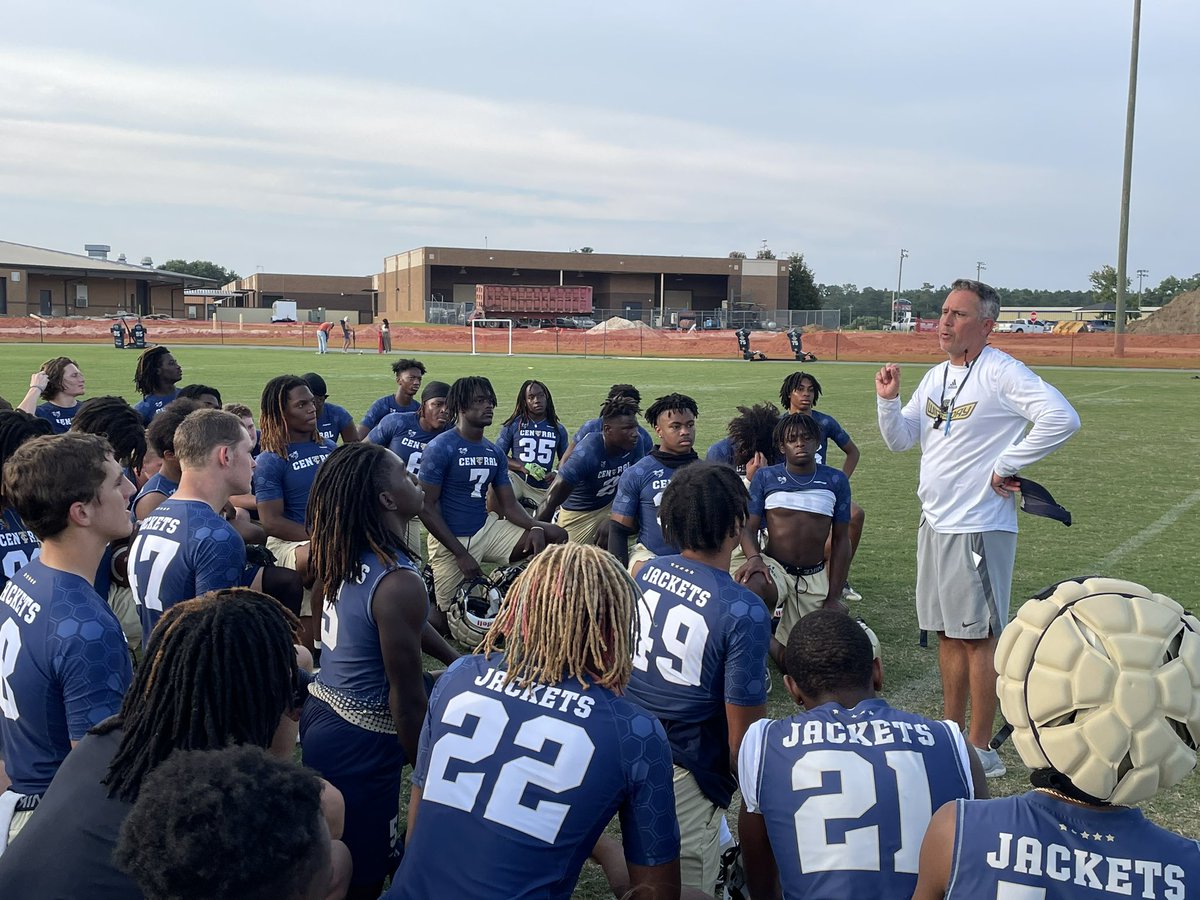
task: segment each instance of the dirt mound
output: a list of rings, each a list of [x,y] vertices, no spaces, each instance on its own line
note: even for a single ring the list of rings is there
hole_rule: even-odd
[[[1128,330],[1132,333],[1147,334],[1191,334],[1200,333],[1200,291],[1194,291],[1178,295],[1156,312],[1146,317],[1130,322]]]
[[[648,331],[652,330],[643,322],[639,320],[633,321],[620,317],[613,317],[602,322],[589,329],[587,333],[592,334],[601,334],[607,332],[635,330],[643,330]]]

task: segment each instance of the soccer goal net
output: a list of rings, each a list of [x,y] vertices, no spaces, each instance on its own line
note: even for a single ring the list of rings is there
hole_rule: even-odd
[[[491,328],[507,328],[507,356],[513,356],[512,344],[513,320],[506,318],[479,318],[471,320],[471,355],[477,355],[481,352],[488,352],[483,346],[495,342],[487,341],[481,341],[477,344],[478,327]],[[499,352],[495,349],[490,352]]]

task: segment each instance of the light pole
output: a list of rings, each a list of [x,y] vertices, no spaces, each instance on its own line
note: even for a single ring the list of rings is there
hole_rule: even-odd
[[[1135,271],[1138,278],[1138,304],[1139,310],[1142,305],[1143,285],[1143,279],[1150,274],[1148,269],[1140,268]]]
[[[1125,285],[1127,261],[1130,196],[1139,47],[1141,0],[1134,0],[1125,137],[1117,264],[1117,277],[1115,311],[1115,355],[1121,357],[1124,353],[1124,345],[1126,294]]]
[[[891,315],[891,321],[896,322],[896,301],[900,298],[901,290],[903,265],[904,259],[909,256],[908,250],[902,248],[900,250],[897,286],[896,292],[893,297]]]
[[[987,264],[981,261],[977,261],[976,267],[977,269],[977,281],[981,281],[981,272],[987,268]]]

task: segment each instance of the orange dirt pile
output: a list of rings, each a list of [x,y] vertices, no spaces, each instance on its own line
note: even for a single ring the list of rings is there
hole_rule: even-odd
[[[1200,334],[1200,291],[1192,291],[1178,295],[1156,312],[1144,318],[1130,322],[1128,330],[1132,333],[1145,334]]]

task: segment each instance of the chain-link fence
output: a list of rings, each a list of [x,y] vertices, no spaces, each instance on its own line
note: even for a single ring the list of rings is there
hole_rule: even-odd
[[[800,310],[766,310],[752,308],[727,310],[629,309],[622,311],[596,310],[590,315],[567,315],[555,316],[531,314],[494,315],[501,318],[512,318],[516,328],[590,328],[608,319],[619,318],[641,323],[653,329],[695,331],[747,328],[751,330],[784,331],[794,328],[835,331],[841,327],[841,309]],[[475,308],[474,302],[429,301],[426,305],[426,322],[430,324],[451,325],[468,325]]]

